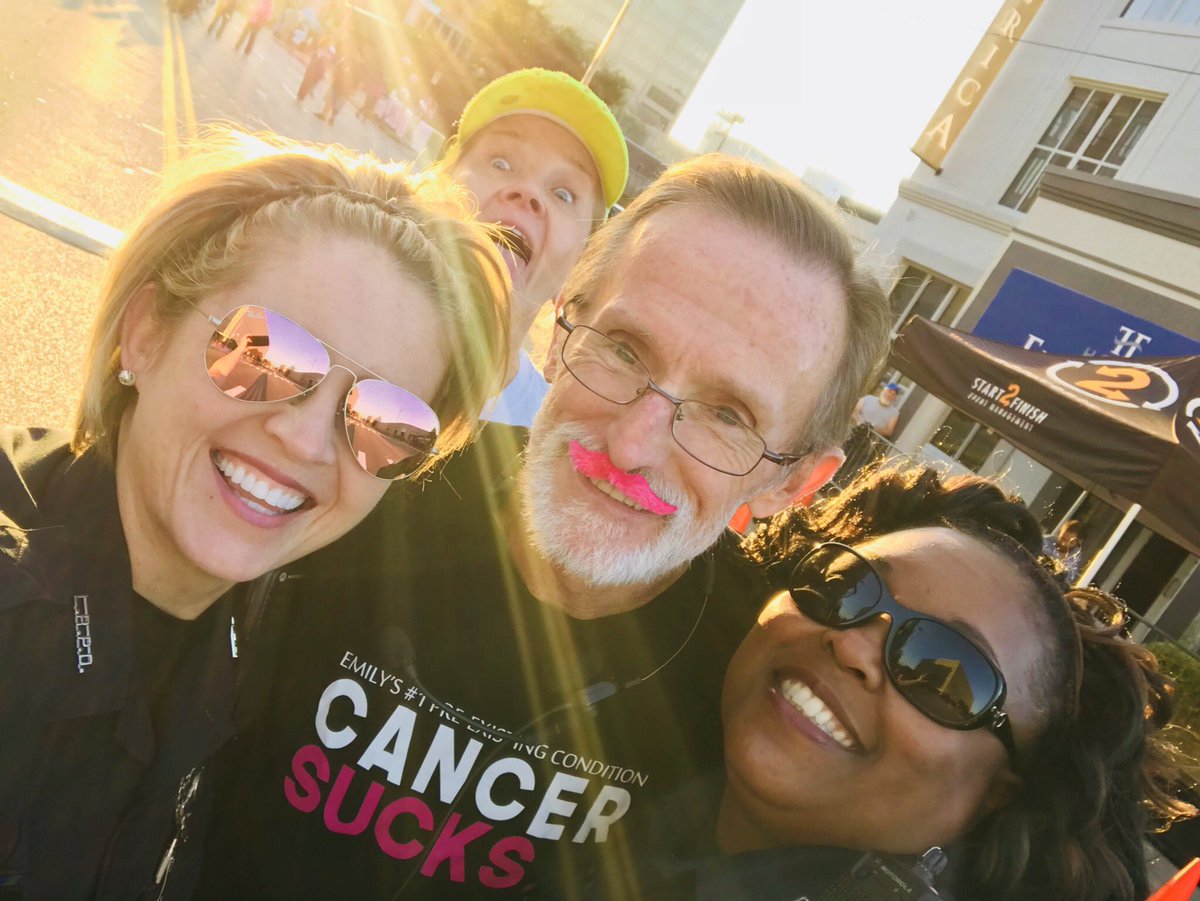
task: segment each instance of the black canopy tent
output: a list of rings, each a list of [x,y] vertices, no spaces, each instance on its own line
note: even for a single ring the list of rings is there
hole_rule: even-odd
[[[1081,576],[1080,583],[1089,581],[1141,510],[1148,512],[1164,536],[1200,556],[1200,356],[1140,358],[1061,356],[1031,351],[964,333],[915,316],[903,327],[895,342],[891,362],[924,389],[997,432],[1038,461],[1084,485],[1099,486],[1131,504],[1124,519]]]

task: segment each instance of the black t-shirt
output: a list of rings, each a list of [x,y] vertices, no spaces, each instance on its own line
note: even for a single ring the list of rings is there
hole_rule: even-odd
[[[188,649],[211,629],[211,620],[220,616],[220,607],[215,611],[211,608],[195,620],[183,620],[172,616],[138,595],[134,595],[131,605],[137,663],[137,678],[156,733],[162,733],[164,719],[170,715],[172,694],[180,684],[188,684],[189,673],[182,672]]]
[[[500,515],[513,464],[511,431],[488,426],[487,439],[449,465],[441,479],[418,493],[389,498],[368,522],[289,579],[263,624],[258,646],[277,645],[280,656],[263,667],[275,679],[265,717],[226,756],[216,824],[207,841],[205,897],[307,898],[490,897],[504,890],[526,896],[565,897],[599,884],[607,897],[638,896],[626,826],[657,797],[720,761],[719,689],[726,661],[766,594],[731,544],[697,561],[667,591],[637,610],[596,620],[576,620],[532,598],[512,565]]]

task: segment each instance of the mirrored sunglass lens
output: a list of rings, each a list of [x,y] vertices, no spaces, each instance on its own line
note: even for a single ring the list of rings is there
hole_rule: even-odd
[[[802,612],[821,623],[834,626],[851,622],[869,612],[880,600],[882,587],[873,570],[862,560],[852,553],[836,548],[821,547],[804,558],[793,574],[791,586],[792,594]]]
[[[921,711],[935,720],[944,723],[964,724],[978,716],[994,702],[999,692],[999,681],[995,670],[980,650],[964,636],[943,624],[927,620],[910,620],[902,625],[891,642],[887,662],[891,677],[902,694]]]
[[[210,378],[220,391],[231,397],[250,402],[267,402],[290,399],[316,386],[329,371],[329,357],[323,345],[308,332],[285,317],[257,306],[242,306],[229,313],[210,337],[205,354],[205,365]]]
[[[346,405],[346,429],[352,452],[360,464],[368,473],[384,479],[396,479],[418,468],[434,448],[439,428],[438,419],[432,409],[419,398],[389,383],[375,379],[357,381],[348,395]]]

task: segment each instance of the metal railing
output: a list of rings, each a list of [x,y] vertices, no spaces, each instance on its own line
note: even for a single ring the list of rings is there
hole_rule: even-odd
[[[909,456],[897,448],[893,443],[876,432],[870,425],[864,423],[855,427],[843,447],[845,461],[831,480],[830,486],[836,491],[844,490],[860,472],[868,468],[902,456]]]
[[[1154,623],[1145,619],[1131,609],[1128,613],[1130,619],[1129,630],[1130,637],[1135,641],[1141,644],[1148,644],[1154,642],[1161,642],[1168,643],[1187,655],[1200,666],[1200,656],[1194,651],[1182,643],[1179,638],[1165,631]]]

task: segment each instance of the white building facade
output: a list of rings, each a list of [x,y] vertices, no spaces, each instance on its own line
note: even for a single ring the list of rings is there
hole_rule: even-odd
[[[630,88],[617,114],[631,147],[631,178],[637,190],[659,173],[663,166],[679,157],[666,139],[698,82],[743,5],[745,0],[636,0],[630,5],[603,58],[603,65],[627,78]],[[599,46],[624,0],[542,0],[543,7],[554,21],[571,28],[591,47]]]
[[[874,232],[880,248],[899,264],[891,295],[897,329],[913,313],[988,337],[1002,313],[1040,323],[1000,339],[1057,353],[1135,355],[1200,353],[1200,153],[1200,0],[1042,0],[1006,0],[993,31],[980,46],[1008,42],[1004,67],[988,72],[989,86],[967,69],[946,97],[970,108],[970,116],[935,168],[922,164],[899,187],[898,198]],[[916,386],[907,386],[897,446],[960,469],[1001,476],[1033,506],[1048,531],[1065,518],[1083,518],[1089,531],[1084,549],[1095,550],[1120,517],[1122,504],[1098,486],[1076,486]],[[1149,619],[1172,620],[1172,632],[1182,634],[1200,609],[1200,578],[1196,558],[1164,537],[1151,516],[1142,516],[1100,574],[1099,582],[1122,593]],[[1067,297],[1095,304],[1082,319],[1058,300]],[[940,138],[936,116],[923,139]]]

